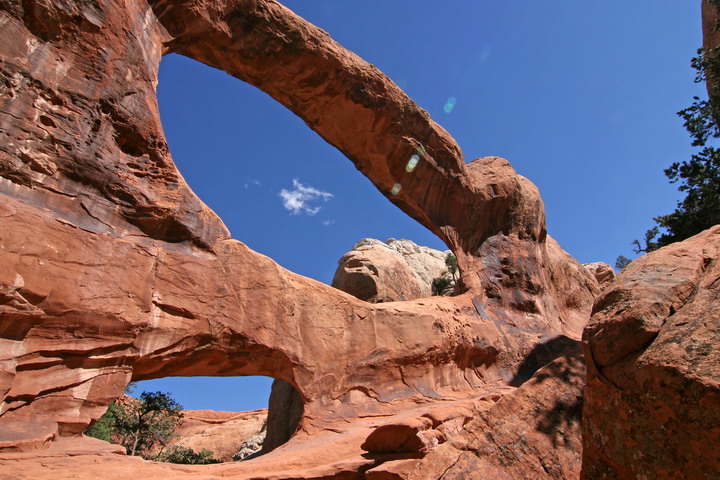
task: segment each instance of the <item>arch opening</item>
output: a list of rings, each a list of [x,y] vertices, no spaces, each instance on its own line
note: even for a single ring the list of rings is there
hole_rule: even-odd
[[[289,382],[262,376],[240,377],[168,377],[130,383],[124,396],[114,402],[103,417],[86,429],[85,434],[125,447],[127,454],[140,456],[146,459],[171,463],[202,464],[247,461],[265,454],[286,443],[298,429],[304,410],[304,405],[300,394]],[[215,395],[206,395],[211,390]]]
[[[448,248],[439,237],[390,202],[342,153],[319,136],[294,113],[262,91],[226,73],[179,54],[171,53],[163,57],[160,66],[157,93],[163,128],[174,162],[193,190],[223,221],[234,237],[291,271],[327,284],[332,284],[338,260],[363,238],[388,239],[410,239],[417,244],[445,252]]]

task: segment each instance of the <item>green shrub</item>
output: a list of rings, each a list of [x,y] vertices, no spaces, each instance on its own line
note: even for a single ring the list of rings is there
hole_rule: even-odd
[[[443,295],[451,295],[453,292],[457,283],[457,278],[458,266],[456,257],[452,253],[448,253],[445,258],[445,263],[447,267],[447,270],[443,272],[441,276],[433,279],[431,284],[432,294],[436,296]]]
[[[160,456],[157,460],[169,463],[182,464],[210,464],[219,463],[221,462],[213,457],[213,452],[203,448],[199,453],[189,448],[177,445],[173,446]]]
[[[442,295],[446,295],[452,286],[453,282],[451,278],[445,276],[441,277],[433,278],[431,286],[432,290],[432,294],[436,296]]]

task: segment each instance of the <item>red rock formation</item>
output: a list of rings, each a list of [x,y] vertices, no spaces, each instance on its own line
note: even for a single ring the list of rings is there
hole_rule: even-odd
[[[296,431],[304,412],[304,408],[302,399],[298,391],[287,381],[275,379],[273,382],[268,403],[267,428],[266,434],[263,440],[261,453],[264,454],[269,452],[287,442]]]
[[[176,431],[178,437],[171,444],[190,448],[197,452],[206,449],[213,452],[213,457],[224,462],[231,461],[243,442],[261,431],[267,419],[267,409],[245,412],[225,412],[206,410],[185,410],[183,422]]]
[[[449,442],[443,444],[419,461],[407,479],[416,480],[445,478],[450,479],[505,480],[550,478],[557,479],[578,479],[582,446],[580,438],[580,427],[585,369],[581,349],[577,345],[573,352],[554,361],[538,371],[534,377],[511,394],[505,396],[492,406],[475,417]]]
[[[408,460],[392,454],[365,455],[360,447],[376,428],[397,423],[406,415],[422,417],[441,403],[480,402],[492,392],[507,392],[507,382],[529,374],[561,352],[536,348],[561,334],[578,339],[598,287],[595,279],[546,235],[543,205],[536,188],[498,157],[488,157],[466,164],[454,140],[376,68],[339,46],[325,33],[272,0],[203,1],[87,0],[1,1],[0,90],[0,320],[0,446],[13,450],[50,447],[37,454],[3,453],[0,462],[31,478],[56,478],[58,469],[81,478],[116,478],[205,474],[260,478],[352,478],[387,461]],[[266,91],[304,119],[308,125],[347,155],[394,203],[440,236],[456,255],[467,292],[459,297],[373,305],[287,271],[229,236],[221,221],[192,193],[173,164],[162,132],[155,93],[160,56],[168,52],[181,53],[221,69]],[[197,468],[146,464],[111,453],[89,460],[83,455],[96,447],[73,440],[122,393],[127,382],[171,375],[252,375],[279,377],[296,387],[306,407],[298,432],[287,445],[248,463]],[[448,437],[427,433],[416,456]],[[419,156],[416,169],[405,169],[412,155]],[[430,430],[453,432],[441,422]]]
[[[682,242],[673,244],[635,260],[614,281],[594,306],[595,312],[583,335],[588,371],[583,420],[583,478],[717,478],[720,462],[720,325],[718,317],[720,307],[720,225]]]
[[[720,467],[720,332],[718,317],[720,309],[720,227],[714,227],[685,241],[668,246],[632,262],[606,289],[594,308],[594,314],[583,335],[588,370],[585,406],[583,412],[583,478],[588,480],[602,478],[717,478]],[[710,1],[702,0],[703,45],[706,55],[717,55],[713,51],[720,43],[718,10]],[[710,96],[715,86],[710,78],[707,86]]]

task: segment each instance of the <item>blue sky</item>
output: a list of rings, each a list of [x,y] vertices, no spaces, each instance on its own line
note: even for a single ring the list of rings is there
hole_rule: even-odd
[[[689,105],[694,95],[703,95],[703,87],[694,84],[690,60],[701,43],[700,0],[609,0],[598,2],[518,0],[514,2],[397,0],[393,1],[288,0],[281,3],[328,32],[336,40],[385,72],[458,141],[467,161],[490,154],[507,158],[516,170],[538,185],[545,203],[549,233],[580,262],[604,261],[613,265],[618,254],[633,257],[630,243],[653,225],[652,217],[672,211],[679,197],[674,185],[668,183],[662,169],[691,156],[690,140],[675,112]],[[224,220],[234,237],[295,272],[330,284],[339,258],[360,238],[407,238],[424,245],[446,249],[440,240],[385,199],[351,162],[286,109],[264,93],[224,73],[177,55],[168,55],[161,64],[158,92],[163,124],[175,162],[192,189]],[[168,390],[186,408],[245,410],[266,406],[269,379],[195,379],[144,381],[137,390]]]

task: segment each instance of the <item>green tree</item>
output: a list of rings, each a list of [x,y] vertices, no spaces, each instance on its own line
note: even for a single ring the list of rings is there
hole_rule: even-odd
[[[112,442],[113,423],[115,404],[115,402],[108,407],[108,409],[104,415],[84,431],[86,435],[103,440],[107,442]]]
[[[453,283],[457,282],[456,276],[458,269],[457,259],[453,253],[449,252],[446,256],[445,261],[448,271],[451,275]]]
[[[656,243],[657,248],[688,238],[704,230],[720,223],[720,152],[718,148],[706,146],[702,151],[692,156],[691,160],[673,164],[664,172],[672,183],[679,183],[678,191],[686,192],[686,196],[678,205],[674,212],[654,219],[659,226],[665,229],[665,233],[659,236]]]
[[[650,252],[656,250],[662,246],[655,239],[660,232],[657,226],[650,229],[646,232],[644,236],[644,240],[645,246],[643,247],[639,240],[634,240],[632,243],[634,252],[637,254],[645,252],[645,253]],[[619,256],[617,261],[621,261]]]
[[[158,458],[168,444],[175,436],[175,430],[183,421],[182,407],[166,393],[158,392],[143,392],[138,399],[126,396],[111,405],[106,413],[93,425],[86,431],[88,435],[122,445],[126,448],[129,455],[138,455],[148,459]]]
[[[457,276],[458,268],[457,260],[454,254],[448,253],[445,258],[445,262],[447,270],[443,272],[441,276],[433,279],[431,284],[432,294],[436,296],[443,295],[451,295],[454,290],[458,280]],[[450,273],[450,277],[446,276]]]
[[[114,420],[117,414],[117,402],[113,402],[108,408],[104,415],[86,429],[84,433],[89,436],[109,442],[113,441],[112,436],[114,429]],[[130,395],[135,390],[136,386],[135,382],[130,382],[126,387],[124,391],[125,395]]]
[[[626,257],[621,255],[616,259],[615,268],[620,271],[624,269],[631,263],[630,259]]]
[[[645,247],[641,246],[638,240],[633,241],[636,253],[652,251],[668,244],[686,239],[704,230],[720,223],[720,149],[716,146],[720,137],[720,47],[715,47],[707,51],[699,48],[697,57],[693,58],[691,64],[696,71],[695,83],[707,82],[708,101],[695,97],[692,105],[677,113],[683,119],[685,127],[692,137],[692,145],[701,149],[688,160],[674,163],[664,171],[670,182],[678,184],[678,190],[686,194],[685,198],[678,202],[675,212],[653,218],[657,225],[648,231],[645,236]],[[708,0],[716,8],[720,8],[720,0]]]
[[[160,392],[143,392],[138,399],[126,395],[109,406],[105,414],[85,431],[86,435],[124,446],[129,455],[139,455],[146,459],[181,464],[202,464],[219,463],[220,461],[214,458],[213,452],[205,449],[197,452],[189,448],[176,445],[165,450],[171,440],[177,437],[175,430],[183,421],[182,407],[169,394]],[[124,392],[129,395],[134,389],[136,384],[130,383]]]
[[[175,435],[175,430],[183,421],[182,406],[164,392],[143,392],[138,400],[134,399],[127,405],[118,406],[118,414],[114,426],[115,434],[121,436],[121,444],[127,448],[130,455],[140,455],[146,457],[151,456],[152,452],[158,449],[162,450]]]

